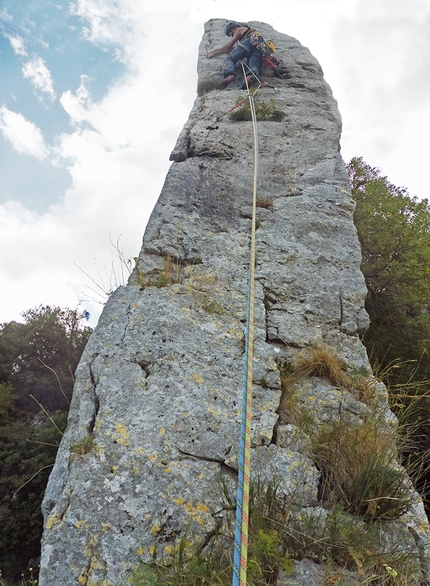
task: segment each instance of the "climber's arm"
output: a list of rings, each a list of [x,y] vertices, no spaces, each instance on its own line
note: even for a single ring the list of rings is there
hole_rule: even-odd
[[[212,51],[208,53],[207,58],[211,59],[212,58],[221,55],[230,53],[233,49],[236,43],[247,29],[244,27],[238,27],[235,31],[231,39],[227,44],[220,48]]]

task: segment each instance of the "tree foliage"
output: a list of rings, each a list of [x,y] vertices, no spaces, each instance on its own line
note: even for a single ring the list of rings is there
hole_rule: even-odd
[[[61,435],[66,423],[67,412],[74,382],[74,373],[88,338],[92,330],[84,325],[84,316],[75,310],[46,306],[40,307],[23,312],[24,323],[11,322],[0,325],[0,569],[4,577],[13,584],[17,582],[30,564],[36,566],[40,550],[43,521],[41,511],[41,504],[49,474],[53,466]]]
[[[68,408],[74,381],[74,372],[92,329],[82,325],[83,317],[77,310],[63,309],[57,307],[42,306],[23,312],[24,323],[12,322],[0,325],[0,381],[11,385],[17,397],[17,407],[37,413],[39,407],[32,396],[48,410],[64,410]]]
[[[16,421],[0,427],[0,564],[3,577],[15,583],[30,564],[36,566],[39,555],[43,524],[41,504],[49,475],[52,469],[61,436],[61,434],[49,419],[39,423],[26,419]],[[59,430],[64,430],[67,414],[59,412],[52,417]]]
[[[429,353],[430,331],[430,209],[428,201],[410,197],[406,189],[396,187],[385,177],[381,176],[379,170],[371,167],[360,158],[353,158],[347,167],[350,179],[353,197],[357,203],[354,217],[362,250],[362,269],[368,289],[366,306],[371,322],[363,340],[370,353],[383,369],[396,360],[401,364],[395,371],[395,382],[405,382],[411,379],[422,380],[430,378],[430,357]]]
[[[0,383],[0,425],[3,425],[9,422],[12,418],[15,410],[15,406],[16,396],[11,385],[6,383]]]

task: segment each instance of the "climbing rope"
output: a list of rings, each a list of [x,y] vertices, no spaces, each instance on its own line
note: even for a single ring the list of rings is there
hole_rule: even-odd
[[[234,554],[232,586],[246,586],[248,547],[249,519],[250,467],[251,430],[252,404],[252,361],[253,351],[254,305],[255,260],[256,220],[256,201],[258,154],[258,139],[254,97],[249,90],[243,63],[242,65],[251,112],[254,136],[254,173],[252,221],[249,266],[247,316],[245,335],[244,380],[243,388],[238,475]]]
[[[242,66],[243,69],[245,66],[248,71],[250,75],[251,73],[258,82],[258,89],[261,87],[275,89],[273,90],[279,91],[279,89],[272,85],[270,85],[265,81],[261,80],[249,67],[247,63],[245,63],[241,62]],[[248,93],[249,91],[248,84],[245,85],[247,85]]]

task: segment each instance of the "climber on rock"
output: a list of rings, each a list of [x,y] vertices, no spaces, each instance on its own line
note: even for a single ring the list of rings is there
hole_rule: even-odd
[[[248,62],[249,75],[247,75],[246,80],[240,88],[245,90],[247,86],[251,86],[258,79],[262,65],[263,57],[262,49],[265,42],[263,38],[253,29],[249,27],[241,25],[233,21],[229,21],[224,27],[224,33],[232,39],[225,45],[208,53],[207,58],[210,59],[217,56],[225,54],[229,54],[223,64],[223,72],[224,78],[222,84],[225,87],[236,78],[235,66],[238,61],[246,58]]]

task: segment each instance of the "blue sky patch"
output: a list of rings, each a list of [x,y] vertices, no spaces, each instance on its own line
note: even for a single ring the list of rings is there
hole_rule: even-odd
[[[2,81],[0,88],[0,173],[2,179],[2,187],[0,191],[0,203],[10,200],[19,201],[32,210],[41,212],[64,195],[64,191],[71,184],[71,178],[66,166],[68,161],[59,161],[52,151],[58,134],[72,132],[70,117],[61,104],[60,99],[63,93],[68,91],[75,95],[85,75],[85,86],[93,102],[100,101],[113,83],[125,70],[124,64],[117,60],[114,46],[96,46],[85,37],[85,22],[70,12],[69,4],[61,5],[43,0],[22,1],[6,0],[0,10],[0,74]],[[21,151],[13,141],[15,131],[6,119],[9,112],[21,115],[33,128],[33,135],[38,129],[47,149],[46,156],[38,159],[31,149]],[[23,157],[25,160],[25,173],[23,173]]]

